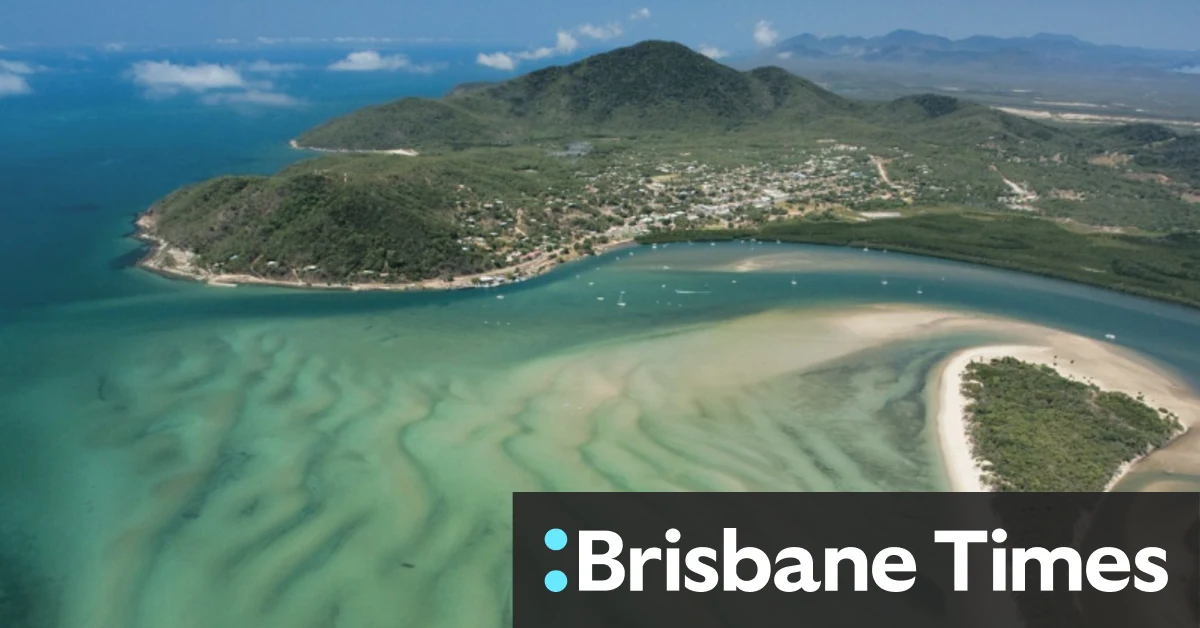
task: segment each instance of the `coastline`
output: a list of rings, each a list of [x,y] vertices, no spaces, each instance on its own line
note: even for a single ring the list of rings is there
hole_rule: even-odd
[[[298,150],[303,150],[324,153],[349,154],[374,154],[389,155],[416,156],[420,155],[417,151],[410,149],[370,150],[332,149],[301,146],[295,138],[289,141],[289,147]]]
[[[211,286],[229,288],[241,285],[254,285],[309,290],[376,291],[440,291],[495,287],[526,280],[548,273],[562,264],[581,259],[584,255],[553,259],[540,258],[510,266],[470,275],[457,276],[450,279],[431,279],[393,283],[371,282],[351,282],[335,283],[304,280],[292,269],[293,279],[268,278],[244,273],[216,273],[197,267],[194,262],[195,254],[176,246],[154,234],[155,222],[153,210],[138,215],[132,237],[148,245],[149,249],[135,265],[139,268],[166,278],[204,283]],[[634,243],[631,238],[594,246],[597,255]],[[512,274],[514,279],[483,285],[476,282],[485,277],[502,277]]]
[[[1052,367],[1063,377],[1097,386],[1103,390],[1121,392],[1136,398],[1141,395],[1150,407],[1167,409],[1178,416],[1183,428],[1172,440],[1177,439],[1200,422],[1200,400],[1184,384],[1133,354],[1105,342],[1058,332],[1042,337],[1038,344],[977,346],[959,351],[942,362],[935,372],[934,397],[937,439],[952,490],[956,492],[990,492],[984,481],[986,461],[975,458],[967,429],[967,399],[961,389],[967,367],[973,362],[1012,357],[1025,362]],[[1150,452],[1121,465],[1105,486],[1104,491],[1110,491],[1142,460],[1154,452]]]

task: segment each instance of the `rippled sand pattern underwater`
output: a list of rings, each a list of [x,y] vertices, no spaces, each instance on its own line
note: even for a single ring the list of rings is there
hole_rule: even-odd
[[[346,337],[305,334],[305,325],[261,326],[138,348],[96,382],[85,448],[92,455],[117,455],[142,492],[125,515],[100,537],[101,555],[71,624],[129,628],[167,626],[503,626],[509,617],[510,493],[522,490],[912,490],[945,488],[928,438],[920,392],[937,350],[914,346],[862,352],[870,341],[836,340],[820,317],[762,316],[584,348],[511,364],[472,365],[468,355],[425,366],[345,343]]]
[[[592,291],[618,292],[610,274],[599,273],[522,292],[446,304],[312,317],[181,317],[189,305],[158,321],[54,322],[33,341],[28,333],[1,338],[16,350],[0,367],[0,414],[8,439],[0,443],[0,494],[13,509],[0,514],[0,616],[13,628],[467,627],[508,626],[512,491],[715,491],[946,490],[947,484],[926,415],[924,396],[928,373],[947,353],[990,336],[985,328],[938,326],[939,314],[897,315],[890,332],[871,333],[872,325],[851,325],[846,308],[752,306],[735,315],[687,318],[700,301],[736,303],[725,294],[677,296],[654,276],[626,285],[631,306],[599,305]],[[678,278],[691,289],[730,279],[705,275]],[[769,291],[793,290],[787,276],[769,278]],[[640,322],[652,307],[671,315]]]

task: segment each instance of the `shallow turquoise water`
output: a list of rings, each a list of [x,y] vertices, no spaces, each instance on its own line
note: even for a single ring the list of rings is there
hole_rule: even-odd
[[[1003,314],[1098,337],[1108,333],[1194,379],[1200,368],[1189,343],[1200,336],[1200,317],[1191,311],[1041,279],[889,254],[776,245],[682,246],[628,249],[513,287],[448,294],[353,294],[177,285],[170,292],[80,303],[23,313],[0,329],[5,355],[0,361],[0,489],[7,587],[68,626],[295,626],[315,616],[357,627],[385,620],[423,626],[504,625],[507,607],[509,493],[514,490],[945,490],[946,483],[930,433],[922,394],[929,370],[951,350],[1004,336],[984,328],[864,345],[831,325],[829,311],[846,312],[872,303],[905,303]],[[829,263],[827,270],[787,273],[699,270],[767,253]]]
[[[38,102],[0,102],[0,131],[21,141],[0,146],[0,183],[5,191],[0,237],[0,513],[0,618],[15,626],[503,626],[508,613],[509,494],[516,490],[938,490],[947,486],[929,430],[923,394],[929,369],[954,349],[1006,337],[985,325],[952,333],[911,332],[888,344],[847,333],[838,321],[873,304],[903,304],[1011,317],[1098,338],[1107,334],[1200,385],[1200,312],[1041,278],[888,253],[762,243],[629,248],[503,289],[439,294],[323,293],[261,288],[218,289],[163,280],[119,263],[136,245],[124,238],[130,216],[173,186],[224,171],[267,171],[298,157],[284,142],[315,119],[360,103],[315,104],[311,109],[250,114],[141,100],[115,77],[101,72],[92,87],[68,81]],[[312,78],[314,95],[331,93],[330,79]],[[366,102],[384,95],[363,84],[355,97]],[[759,263],[768,270],[732,272],[738,264]],[[408,89],[435,91],[443,77]]]

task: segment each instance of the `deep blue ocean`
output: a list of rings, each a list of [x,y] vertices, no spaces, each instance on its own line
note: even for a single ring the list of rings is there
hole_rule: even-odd
[[[283,49],[233,50],[212,48],[113,53],[94,50],[0,51],[0,59],[25,62],[40,69],[26,77],[34,93],[0,99],[0,281],[4,286],[0,309],[126,296],[149,290],[170,290],[170,284],[132,280],[124,270],[136,244],[127,238],[133,217],[171,189],[216,175],[232,173],[268,173],[307,155],[289,148],[286,142],[313,125],[364,106],[410,95],[439,96],[461,81],[496,80],[499,74],[473,64],[472,52],[444,47],[387,51],[383,54],[408,54],[416,63],[441,65],[437,72],[423,73],[399,71],[333,72],[326,67],[352,50],[348,49]],[[186,64],[213,63],[233,66],[260,61],[304,67],[268,76],[274,89],[300,101],[294,106],[205,104],[202,94],[184,93],[171,97],[149,97],[130,75],[132,64],[146,60]]]

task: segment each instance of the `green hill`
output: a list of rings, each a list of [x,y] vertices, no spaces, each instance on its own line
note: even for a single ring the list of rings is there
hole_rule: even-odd
[[[566,66],[549,67],[502,83],[458,87],[441,100],[410,98],[362,110],[317,127],[298,138],[300,145],[321,148],[361,150],[498,145],[533,139],[672,131],[711,132],[725,131],[777,118],[790,121],[811,120],[824,115],[854,112],[858,105],[778,68],[760,68],[746,73],[734,70],[674,42],[649,41],[594,56]]]
[[[1134,160],[1138,165],[1148,169],[1164,172],[1176,178],[1187,182],[1194,186],[1200,187],[1200,135],[1193,134],[1174,138],[1134,151]]]
[[[515,202],[536,200],[549,186],[569,187],[568,173],[556,161],[512,155],[502,160],[467,153],[448,158],[428,157],[419,159],[366,155],[338,155],[302,162],[270,177],[252,176],[222,177],[183,188],[154,204],[155,235],[197,254],[199,265],[210,270],[282,277],[288,271],[316,266],[308,275],[326,281],[341,281],[364,271],[388,273],[396,282],[485,272],[502,264],[486,247],[464,247],[461,239],[488,235],[500,220],[513,217],[501,211],[474,212],[485,203],[501,197]]]
[[[407,282],[499,272],[519,277],[639,234],[691,238],[760,233],[775,239],[843,244],[870,235],[889,248],[1040,273],[1193,304],[1200,303],[1195,234],[1173,234],[1200,228],[1200,196],[1185,184],[1200,175],[1200,135],[1179,135],[1154,125],[1096,128],[1067,127],[1031,120],[949,96],[921,94],[882,103],[852,101],[774,66],[738,72],[678,44],[652,40],[501,82],[461,85],[440,99],[407,98],[329,121],[297,138],[301,146],[359,151],[417,148],[421,155],[335,155],[299,163],[271,177],[225,177],[185,188],[158,202],[140,225],[143,236],[166,241],[143,265],[198,278],[240,275],[295,284]]]
[[[989,141],[998,142],[1014,142],[1031,141],[1043,144],[1055,142],[1076,143],[1079,139],[1063,129],[1003,112],[986,106],[948,96],[932,94],[918,94],[897,99],[878,106],[866,117],[881,127],[901,130],[908,134],[933,143],[952,143]]]

